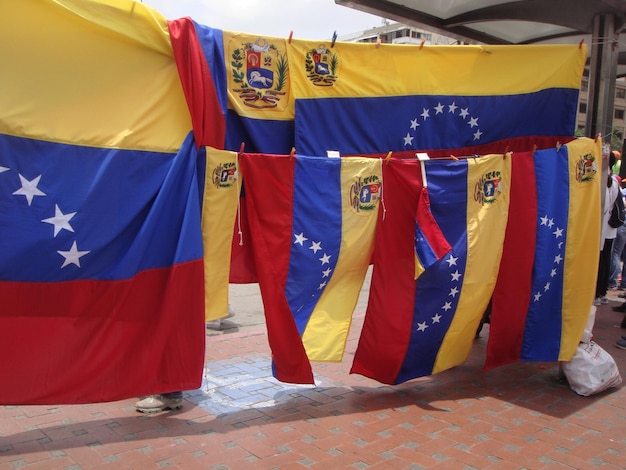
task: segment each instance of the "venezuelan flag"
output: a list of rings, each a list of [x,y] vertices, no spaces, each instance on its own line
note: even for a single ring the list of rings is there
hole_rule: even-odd
[[[432,214],[453,249],[426,269],[416,281],[414,274],[416,212],[423,186],[418,161],[394,160],[383,166],[385,217],[378,225],[374,254],[374,266],[366,317],[351,371],[388,384],[396,384],[418,377],[437,373],[462,363],[468,356],[478,324],[491,296],[496,281],[501,255],[509,204],[510,158],[503,159],[501,154],[457,161],[431,160],[425,162]]]
[[[322,361],[341,361],[354,309],[371,259],[381,190],[381,163],[377,159],[354,157],[342,158],[274,156],[244,153],[241,157],[241,170],[248,193],[246,197],[253,236],[253,247],[265,311],[270,345],[273,357],[275,377],[283,382],[314,383],[309,360]]]
[[[0,81],[0,232],[5,247],[0,254],[0,295],[4,301],[0,314],[0,404],[37,404],[98,402],[199,387],[202,377],[204,353],[204,316],[203,271],[199,187],[196,164],[199,158],[167,33],[166,19],[140,3],[122,0],[92,1],[29,1],[3,2],[0,8],[0,59],[4,65]]]
[[[395,157],[414,156],[415,151],[428,151],[430,156],[500,153],[508,146],[512,150],[528,150],[535,144],[542,148],[571,140],[575,127],[578,91],[586,58],[586,48],[569,45],[495,46],[437,46],[381,45],[353,43],[329,43],[294,40],[288,49],[295,107],[296,149],[307,154],[323,154],[330,149],[340,151],[342,155],[384,154],[392,150]]]
[[[511,199],[511,215],[507,229],[501,268],[493,297],[490,331],[485,369],[518,361],[570,361],[582,336],[594,295],[600,242],[600,220],[601,142],[586,138],[575,140],[561,147],[517,154],[513,155]]]

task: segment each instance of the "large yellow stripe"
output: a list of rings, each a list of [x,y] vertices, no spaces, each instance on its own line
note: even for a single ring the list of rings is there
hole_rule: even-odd
[[[581,337],[589,315],[595,293],[601,231],[601,171],[601,139],[580,138],[567,144],[570,180],[569,193],[570,201],[564,267],[564,286],[563,290],[561,346],[559,360],[568,361],[573,357]],[[583,179],[581,169],[586,161],[591,158],[595,161],[597,173],[591,175],[587,173]]]
[[[528,93],[548,88],[559,87],[578,89],[582,72],[587,55],[585,46],[565,45],[464,46],[426,46],[422,48],[412,45],[381,45],[337,42],[332,49],[329,44],[317,41],[294,40],[288,48],[293,94],[299,98],[388,96],[413,94],[462,95],[478,96]],[[313,81],[305,65],[316,50],[325,50],[327,61],[335,64],[335,77],[333,84]]]
[[[315,308],[304,332],[303,341],[309,359],[317,361],[341,361],[345,350],[345,346],[351,323],[352,316],[373,253],[374,237],[379,206],[378,202],[371,208],[366,210],[355,206],[351,200],[351,187],[367,178],[374,177],[379,183],[382,179],[380,161],[375,159],[356,157],[344,157],[341,171],[343,234],[338,263],[330,281]]]
[[[480,319],[490,299],[497,278],[502,252],[509,207],[511,174],[511,157],[503,159],[502,155],[491,155],[468,160],[467,240],[468,244],[468,252],[463,284],[456,312],[452,322],[439,350],[432,372],[437,373],[463,363],[469,355]],[[493,202],[481,203],[475,196],[475,191],[480,180],[492,172],[499,172],[501,178],[500,191]]]
[[[238,155],[234,152],[207,148],[205,181],[202,216],[202,233],[204,253],[205,295],[205,320],[209,321],[224,317],[228,314],[228,291],[233,231],[239,199],[240,182],[238,172],[222,181],[221,176],[224,172],[237,169],[236,159]]]
[[[174,60],[165,18],[150,8],[131,0],[21,0],[1,2],[0,10],[0,61],[3,65],[0,77],[0,133],[89,146],[164,151],[176,151],[191,128],[190,118]]]

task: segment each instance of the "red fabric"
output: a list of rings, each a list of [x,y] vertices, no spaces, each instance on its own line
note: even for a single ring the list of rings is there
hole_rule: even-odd
[[[396,162],[392,165],[383,165],[383,177],[385,206],[394,209],[385,211],[380,207],[377,228],[371,286],[366,315],[358,346],[358,361],[356,357],[350,372],[376,378],[381,383],[394,384],[405,357],[410,340],[415,305],[415,257],[414,252],[415,220],[422,187],[420,174],[413,162]],[[387,260],[383,263],[389,269],[376,269],[377,260]],[[371,314],[370,312],[393,312],[393,315],[383,315]],[[395,276],[385,276],[384,273],[394,272]],[[398,174],[407,175],[399,179]]]
[[[223,112],[221,108],[213,79],[202,48],[197,37],[193,22],[189,17],[168,21],[168,26],[175,59],[179,74],[190,113],[197,147],[206,146],[223,149],[225,137],[226,126]]]
[[[446,239],[435,219],[430,209],[430,201],[427,187],[422,187],[419,196],[416,213],[416,222],[436,257],[435,262],[449,252],[452,248]]]
[[[205,331],[204,326],[203,265],[200,259],[165,269],[155,269],[143,272],[131,279],[120,281],[76,281],[60,283],[44,283],[0,282],[3,314],[0,318],[0,342],[9,353],[0,362],[0,376],[12,381],[10,387],[0,386],[0,405],[34,404],[67,404],[105,402],[171,391],[198,389],[201,385],[204,362]]]
[[[229,276],[229,282],[235,284],[241,284],[258,283],[258,278],[254,261],[254,257],[252,249],[252,235],[248,218],[248,212],[246,204],[246,196],[240,196],[239,213],[235,223],[232,243],[230,271]]]
[[[512,170],[509,213],[499,273],[493,296],[489,336],[485,366],[485,370],[519,361],[526,322],[526,316],[531,298],[532,278],[535,253],[537,213],[537,194],[533,159],[531,153],[516,154],[512,156]]]
[[[314,384],[312,369],[302,342],[293,316],[285,295],[292,240],[293,191],[295,159],[285,155],[281,165],[274,165],[270,158],[257,158],[250,154],[241,154],[240,159],[240,167],[246,186],[248,217],[252,235],[254,257],[264,306],[269,343],[272,351],[274,375],[280,382],[306,384]],[[281,228],[269,233],[261,228],[268,224]],[[277,192],[282,196],[269,198],[264,195]],[[271,222],[262,223],[262,219],[270,219]],[[282,158],[273,155],[273,159]]]

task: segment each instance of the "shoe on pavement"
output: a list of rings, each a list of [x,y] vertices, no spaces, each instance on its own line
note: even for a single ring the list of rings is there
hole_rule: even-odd
[[[619,339],[615,344],[616,347],[620,349],[626,350],[626,340],[623,339]]]
[[[595,306],[599,306],[601,305],[601,301],[599,297],[597,298],[595,298],[594,303]]]
[[[619,312],[626,313],[626,302],[621,305],[614,307],[612,307],[612,310],[616,312]]]
[[[183,403],[183,398],[168,398],[161,395],[151,395],[135,403],[135,407],[138,412],[147,413],[155,413],[167,410],[175,410],[181,408]]]
[[[607,296],[604,296],[600,299],[602,305],[603,304],[608,304],[609,302],[609,300]]]
[[[221,330],[221,319],[216,319],[218,320],[209,321],[205,322],[205,324],[206,328],[214,330]]]

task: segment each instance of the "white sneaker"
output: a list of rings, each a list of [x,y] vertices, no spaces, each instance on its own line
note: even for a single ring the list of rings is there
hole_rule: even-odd
[[[209,321],[205,322],[206,328],[214,330],[220,330],[221,328],[221,319],[216,319],[218,320]]]
[[[175,399],[164,397],[161,395],[151,395],[135,403],[135,407],[138,412],[147,413],[155,413],[167,410],[175,410],[181,408],[183,403],[183,398],[175,398]]]
[[[595,298],[594,303],[595,306],[600,306],[601,304],[601,299],[599,298]]]

